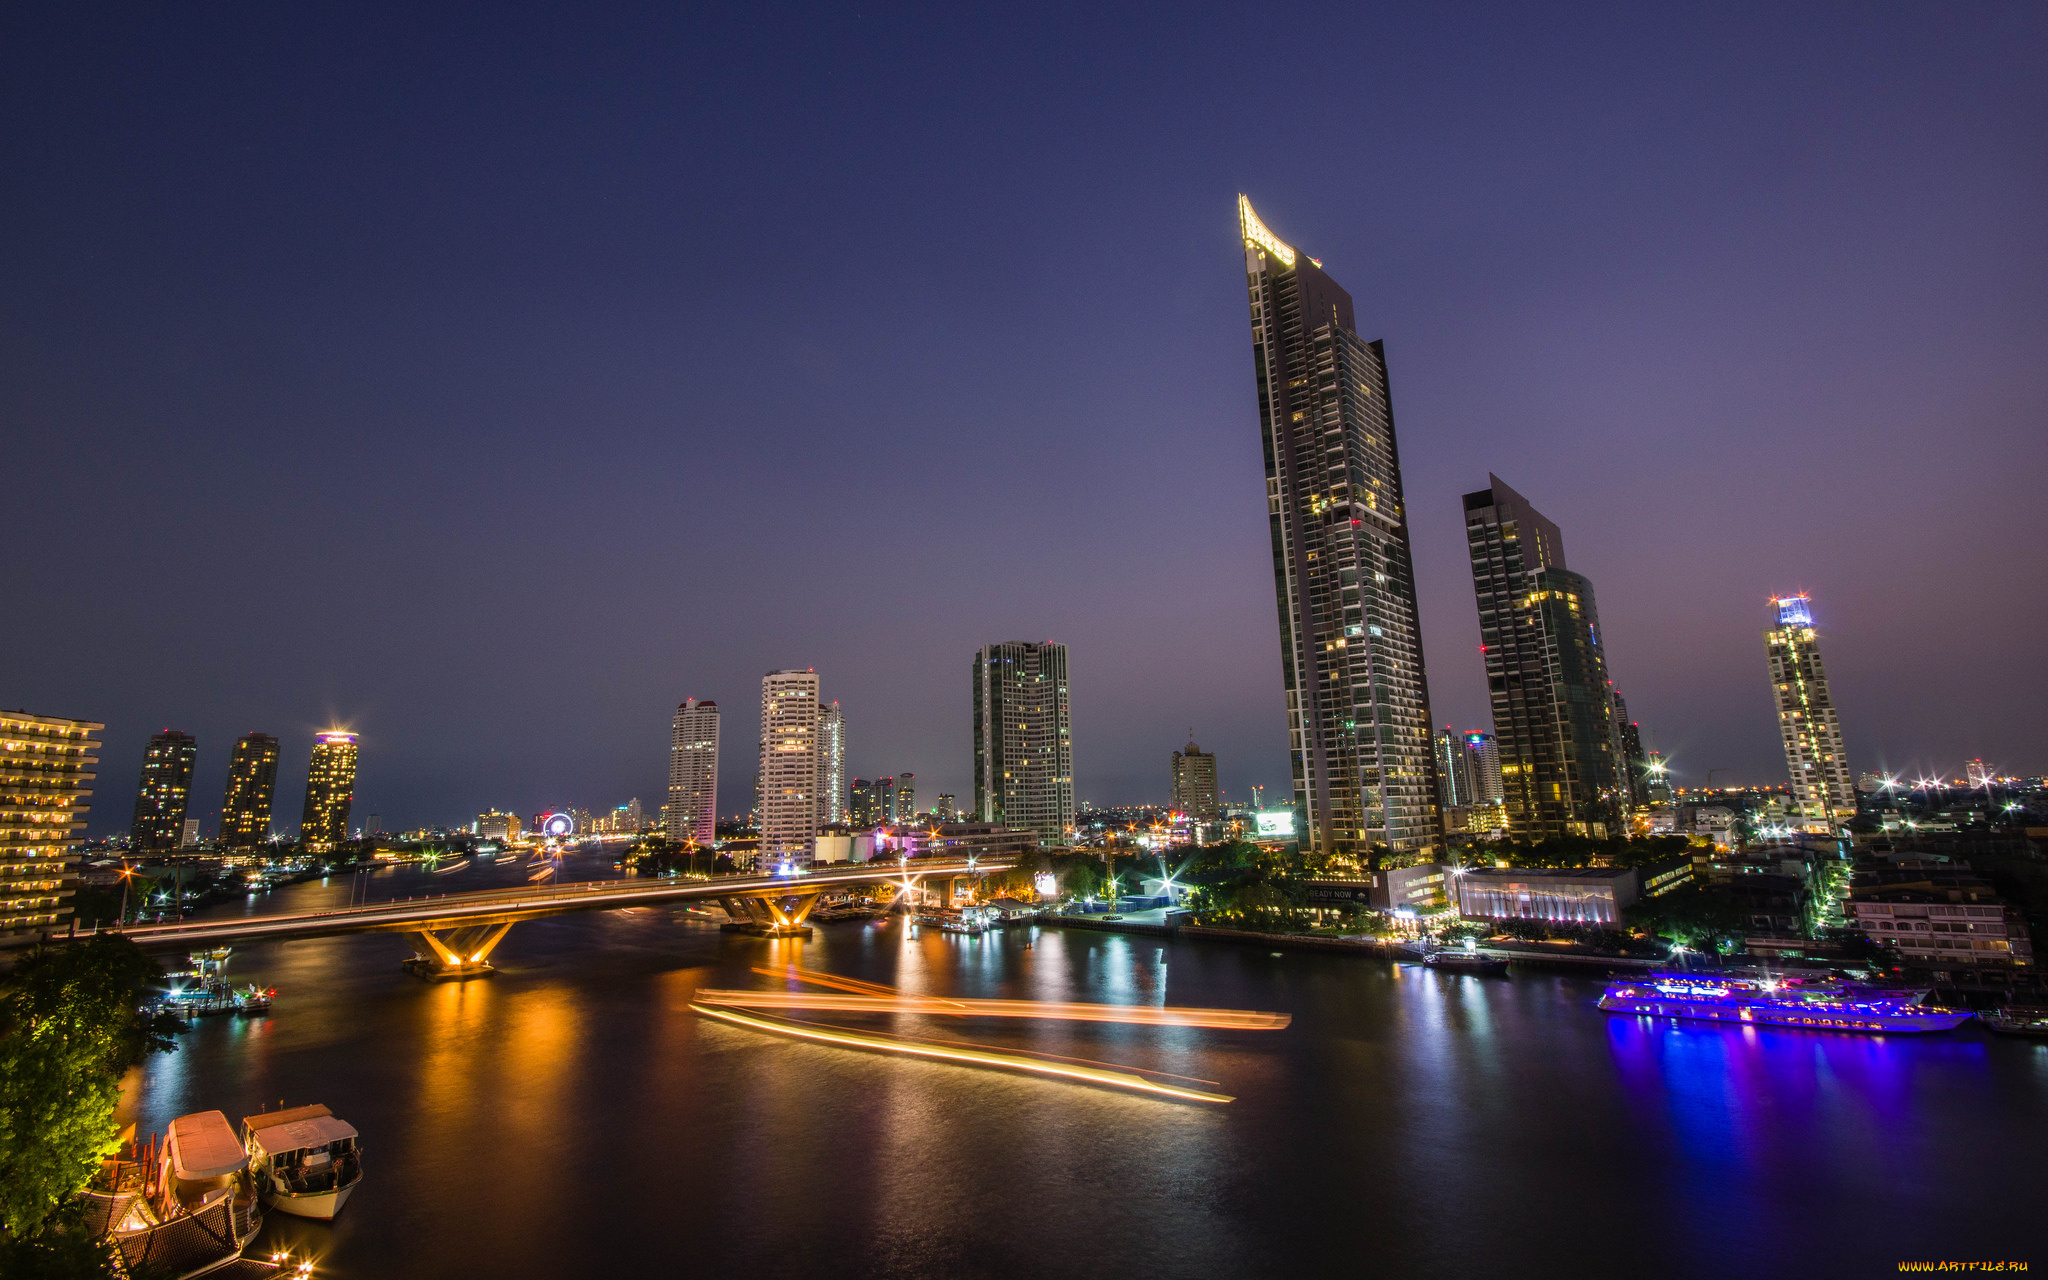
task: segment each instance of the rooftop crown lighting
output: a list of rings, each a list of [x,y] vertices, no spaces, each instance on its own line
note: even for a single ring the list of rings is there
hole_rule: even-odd
[[[1294,249],[1278,239],[1260,220],[1250,206],[1248,198],[1240,193],[1239,206],[1242,233],[1246,244],[1260,247],[1287,266],[1292,267],[1296,262],[1296,253]]]

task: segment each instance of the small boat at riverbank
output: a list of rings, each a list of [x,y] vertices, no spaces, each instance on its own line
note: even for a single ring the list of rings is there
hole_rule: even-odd
[[[1772,974],[1746,969],[1714,972],[1666,971],[1609,984],[1597,1006],[1609,1012],[1794,1028],[1879,1033],[1925,1033],[1951,1030],[1973,1016],[1971,1012],[1927,1005],[1916,999],[1825,974]]]
[[[357,1129],[335,1117],[325,1105],[314,1104],[245,1117],[243,1121],[243,1145],[256,1186],[268,1206],[295,1216],[325,1220],[335,1218],[362,1177]]]
[[[266,1275],[279,1271],[277,1264],[241,1259],[241,1253],[261,1225],[261,1213],[246,1154],[223,1113],[213,1111],[177,1117],[162,1138],[123,1144],[127,1155],[105,1161],[92,1187],[82,1194],[90,1229],[106,1238],[120,1255],[124,1273],[144,1269],[150,1274],[185,1278],[206,1275]]]
[[[1980,1021],[1991,1031],[2002,1035],[2041,1039],[2048,1039],[2048,1007],[2005,1005],[1978,1015]]]
[[[1472,975],[1501,975],[1508,971],[1509,962],[1506,958],[1469,950],[1448,949],[1430,952],[1422,961],[1425,966],[1442,972]]]

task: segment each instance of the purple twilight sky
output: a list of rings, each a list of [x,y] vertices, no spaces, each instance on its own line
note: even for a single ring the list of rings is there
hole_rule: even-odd
[[[1686,783],[1782,779],[1761,638],[1773,592],[1812,591],[1854,767],[2048,769],[2041,477],[2048,460],[2048,11],[2035,4],[1756,6],[900,9],[637,6],[12,6],[0,21],[0,415],[8,477],[0,705],[107,722],[94,832],[125,828],[144,739],[166,725],[200,736],[196,810],[211,828],[232,737],[259,728],[286,739],[277,813],[295,822],[312,731],[339,720],[364,735],[358,814],[390,828],[504,808],[662,802],[668,713],[687,694],[725,707],[722,810],[746,803],[765,669],[814,665],[848,716],[852,773],[916,772],[922,798],[970,792],[969,657],[984,641],[1055,638],[1070,646],[1077,790],[1096,804],[1164,799],[1168,756],[1192,727],[1233,797],[1287,779],[1277,637],[1235,201],[1238,192],[1353,293],[1363,334],[1387,340],[1437,723],[1489,728],[1458,498],[1497,471],[1563,527],[1571,566],[1595,581],[1617,684]]]

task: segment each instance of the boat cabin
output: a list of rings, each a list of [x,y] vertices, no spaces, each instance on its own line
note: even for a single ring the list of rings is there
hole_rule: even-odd
[[[272,1174],[292,1193],[317,1192],[352,1183],[358,1172],[357,1129],[334,1116],[325,1105],[313,1104],[243,1118],[248,1157]]]
[[[211,1111],[179,1117],[171,1122],[163,1158],[170,1174],[165,1189],[189,1210],[196,1210],[200,1205],[231,1188],[236,1176],[249,1166],[249,1156],[222,1112]]]

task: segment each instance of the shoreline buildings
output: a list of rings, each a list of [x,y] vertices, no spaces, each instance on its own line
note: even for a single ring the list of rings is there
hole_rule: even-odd
[[[1238,207],[1244,248],[1282,651],[1296,810],[1304,849],[1368,865],[1385,853],[1402,863],[1425,859],[1443,844],[1430,714],[1405,505],[1383,345],[1357,337],[1351,297],[1314,260],[1274,237],[1241,194]]]
[[[720,722],[717,703],[688,697],[677,709],[673,717],[667,806],[663,809],[665,838],[678,843],[693,841],[708,848],[715,842],[717,778]]]
[[[1066,646],[1048,641],[1043,643],[1017,642],[990,644],[977,651],[972,664],[974,763],[974,811],[980,823],[1033,832],[1042,847],[1067,843],[1075,823]]]
[[[1802,594],[1772,598],[1778,625],[1764,632],[1783,745],[1794,796],[1807,829],[1834,834],[1856,813],[1856,794],[1844,751],[1840,725],[1823,667],[1808,595]]]
[[[151,736],[145,752],[130,830],[130,848],[141,853],[169,852],[181,847],[197,750],[196,741],[191,734],[167,729]]]
[[[358,736],[346,731],[328,731],[316,735],[302,815],[300,839],[316,850],[330,849],[349,839],[348,820],[352,804],[358,754]]]
[[[1600,839],[1623,835],[1629,789],[1624,776],[1605,654],[1590,580],[1566,568],[1560,529],[1491,473],[1488,488],[1463,495],[1464,513],[1509,829],[1516,838],[1537,840],[1572,834]]]
[[[0,713],[0,938],[54,929],[71,908],[63,901],[72,891],[65,883],[75,858],[68,845],[84,829],[100,743],[94,736],[104,724],[15,711]]]
[[[220,845],[231,849],[255,847],[268,840],[280,747],[278,739],[272,735],[250,732],[237,741],[232,754],[218,833]]]
[[[772,671],[763,676],[761,702],[761,741],[760,842],[757,866],[765,868],[786,862],[793,870],[811,867],[822,806],[818,795],[820,754],[819,733],[820,724],[819,679],[815,669]]]

